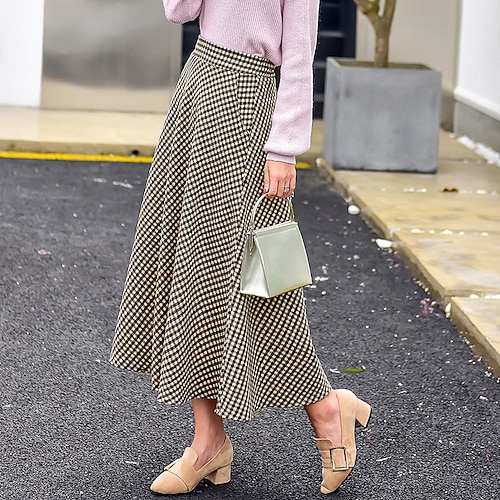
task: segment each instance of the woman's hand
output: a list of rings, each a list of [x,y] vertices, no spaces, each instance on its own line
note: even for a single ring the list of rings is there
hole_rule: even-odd
[[[272,198],[276,197],[281,198],[285,198],[291,196],[294,192],[296,185],[296,169],[294,164],[279,161],[267,160],[264,169],[264,193],[266,193],[268,198]]]

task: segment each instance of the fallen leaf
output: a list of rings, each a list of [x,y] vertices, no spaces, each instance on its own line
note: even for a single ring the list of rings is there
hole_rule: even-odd
[[[341,373],[361,373],[367,370],[365,366],[361,366],[360,368],[349,368],[341,370]]]

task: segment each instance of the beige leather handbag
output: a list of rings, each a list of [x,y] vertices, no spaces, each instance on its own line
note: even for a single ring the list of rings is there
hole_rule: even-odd
[[[267,195],[263,195],[257,200],[251,215],[250,229],[247,237],[241,273],[241,282],[240,289],[241,293],[268,298],[311,284],[312,280],[307,256],[302,237],[297,223],[294,219],[293,205],[290,198],[283,200],[276,199],[272,202],[281,203],[285,202],[289,204],[290,214],[289,220],[279,224],[258,229],[255,229],[255,218],[260,202],[265,199]]]

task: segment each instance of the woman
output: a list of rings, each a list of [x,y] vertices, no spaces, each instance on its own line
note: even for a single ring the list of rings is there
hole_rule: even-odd
[[[316,42],[319,0],[163,0],[167,19],[180,24],[200,17],[201,37],[183,70],[160,137],[145,190],[110,360],[119,367],[150,373],[159,400],[173,405],[191,400],[195,424],[194,439],[181,458],[170,464],[151,486],[152,491],[163,494],[189,493],[204,478],[218,484],[229,482],[233,450],[224,430],[223,419],[249,420],[263,407],[305,407],[314,430],[323,465],[322,493],[334,492],[353,468],[356,456],[354,426],[367,424],[371,408],[349,391],[333,391],[312,347],[301,289],[268,300],[239,293],[239,276],[251,208],[263,191],[268,197],[257,221],[261,227],[287,219],[287,204],[279,199],[293,195],[296,180],[295,157],[309,148],[312,119],[312,61]],[[280,87],[276,95],[274,68],[281,65]]]

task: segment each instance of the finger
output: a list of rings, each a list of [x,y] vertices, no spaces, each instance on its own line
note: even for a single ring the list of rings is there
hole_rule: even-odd
[[[278,197],[279,189],[279,183],[277,180],[273,180],[271,179],[268,192],[267,195],[268,198]]]
[[[291,196],[293,196],[296,186],[296,176],[292,175],[283,182],[283,198],[287,198]]]
[[[269,164],[267,161],[264,168],[264,181],[263,192],[264,194],[268,192],[269,191],[270,181]]]
[[[290,184],[289,180],[285,180],[280,184],[279,197],[281,198],[285,198],[289,196],[290,192]]]
[[[294,193],[296,188],[296,172],[295,167],[285,182],[284,197],[288,197],[293,196]],[[285,188],[288,187],[288,189]]]
[[[293,196],[294,193],[296,188],[296,173],[294,170],[294,174],[291,180],[290,181],[290,191],[288,195],[289,196]]]

